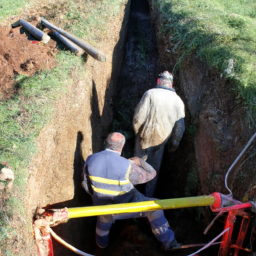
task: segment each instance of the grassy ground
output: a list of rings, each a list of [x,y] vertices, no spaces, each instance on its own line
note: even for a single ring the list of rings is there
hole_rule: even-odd
[[[175,68],[176,70],[183,58],[192,55],[196,55],[210,67],[219,72],[220,76],[230,81],[234,88],[245,101],[248,111],[248,115],[256,116],[256,71],[256,32],[255,28],[256,24],[256,2],[248,0],[215,0],[211,1],[203,0],[152,0],[153,6],[161,11],[162,23],[162,32],[168,42],[170,51],[177,55],[178,62]]]
[[[10,15],[14,15],[19,14],[19,13],[23,8],[23,11],[25,7],[29,2],[29,0],[1,0],[0,5],[0,22],[4,20],[10,16]]]
[[[75,70],[77,75],[86,77],[86,71],[83,65],[83,59],[64,51],[60,51],[57,55],[57,60],[58,64],[54,69],[42,71],[37,73],[31,77],[19,76],[15,78],[18,84],[19,92],[14,98],[4,102],[0,102],[0,164],[0,169],[6,165],[10,165],[15,174],[15,182],[13,190],[11,194],[0,202],[0,255],[12,255],[12,252],[6,248],[7,242],[15,236],[16,231],[11,228],[10,224],[14,213],[17,215],[24,213],[23,198],[25,193],[26,183],[29,176],[27,169],[31,160],[37,151],[36,146],[36,139],[41,129],[50,121],[54,103],[65,91],[66,85],[74,83],[70,74]],[[120,4],[126,2],[125,0],[109,0],[99,1],[89,0],[85,1],[75,0],[60,0],[46,5],[41,1],[40,5],[46,14],[44,18],[49,19],[55,18],[57,25],[83,39],[88,42],[99,41],[99,36],[106,32],[106,26],[110,20],[118,14]],[[24,12],[25,9],[28,14],[28,6],[33,7],[24,0],[8,1],[3,0],[0,4],[0,21]]]

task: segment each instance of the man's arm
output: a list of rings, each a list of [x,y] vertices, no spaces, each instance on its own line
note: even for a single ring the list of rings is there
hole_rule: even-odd
[[[176,121],[174,128],[173,128],[171,136],[168,143],[168,148],[170,152],[174,152],[177,148],[179,145],[181,139],[185,130],[184,118],[179,119],[181,120]]]
[[[89,185],[89,181],[87,177],[88,173],[88,172],[87,168],[86,163],[85,163],[82,174],[82,180],[83,178],[82,184],[81,184],[83,188],[84,188],[86,192],[92,196],[93,194],[93,192],[90,183]]]
[[[145,122],[146,119],[148,115],[149,105],[149,97],[147,92],[145,92],[139,103],[136,108],[134,113],[133,120],[133,127],[136,135],[137,134],[139,133],[141,128]]]
[[[147,182],[151,180],[156,176],[156,172],[152,166],[147,163],[142,159],[137,157],[134,157],[129,159],[130,163],[131,161],[131,170],[129,175],[129,179],[130,181],[133,185],[142,184]]]

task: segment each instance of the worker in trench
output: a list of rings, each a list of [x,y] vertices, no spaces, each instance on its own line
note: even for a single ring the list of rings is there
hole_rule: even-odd
[[[137,157],[130,158],[129,160],[121,156],[122,149],[125,143],[125,137],[120,133],[110,133],[105,141],[106,149],[97,153],[90,155],[86,161],[83,170],[83,180],[82,185],[88,193],[92,196],[93,206],[133,202],[137,202],[155,200],[155,199],[145,197],[145,196],[136,190],[135,185],[147,182],[155,178],[156,172],[151,166],[141,159]],[[171,249],[179,246],[175,238],[175,236],[166,219],[162,210],[155,211],[122,214],[118,214],[98,216],[97,218],[96,233],[96,242],[99,247],[104,248],[108,246],[109,242],[109,232],[112,225],[115,220],[132,218],[145,217],[149,220],[152,231],[156,237],[162,244],[165,249]]]
[[[147,183],[145,187],[145,195],[148,197],[153,197],[156,187],[166,142],[170,152],[174,152],[177,148],[183,135],[185,128],[184,120],[185,112],[184,104],[180,97],[176,93],[173,87],[173,78],[172,74],[165,70],[158,78],[156,87],[145,92],[142,98],[136,108],[133,119],[133,127],[136,135],[135,150],[135,156],[145,159],[156,171],[157,173],[156,177]]]

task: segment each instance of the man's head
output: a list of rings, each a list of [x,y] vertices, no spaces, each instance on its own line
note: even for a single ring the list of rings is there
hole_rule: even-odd
[[[106,148],[109,149],[114,150],[112,151],[117,151],[121,153],[122,150],[125,143],[125,139],[124,135],[123,135],[120,133],[115,132],[110,134],[109,134],[106,140]]]
[[[173,75],[167,71],[164,71],[164,72],[160,74],[158,79],[157,81],[157,85],[161,86],[165,86],[171,88],[173,87]]]

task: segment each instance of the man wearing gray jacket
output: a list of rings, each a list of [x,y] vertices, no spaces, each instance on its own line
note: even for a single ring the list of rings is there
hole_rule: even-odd
[[[177,148],[183,135],[185,128],[184,122],[185,112],[184,104],[180,97],[178,96],[173,88],[173,78],[172,74],[165,70],[158,79],[156,88],[146,91],[135,110],[135,113],[133,119],[133,127],[136,135],[135,156],[145,159],[157,171],[157,176],[152,180],[146,184],[145,193],[147,197],[152,197],[156,187],[166,142],[168,141],[170,151],[174,152]]]

